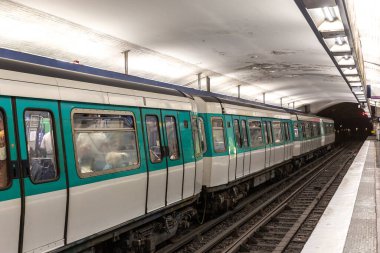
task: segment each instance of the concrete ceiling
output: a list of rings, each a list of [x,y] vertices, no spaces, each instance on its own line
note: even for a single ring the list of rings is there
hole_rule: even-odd
[[[14,2],[0,1],[0,28],[9,30],[0,34],[0,46],[68,61],[78,60],[83,64],[120,72],[124,70],[121,51],[131,49],[129,74],[196,88],[197,73],[201,72],[211,77],[211,91],[237,96],[237,85],[241,85],[242,98],[260,101],[265,91],[267,103],[279,104],[281,98],[285,107],[294,102],[296,107],[313,103],[316,112],[322,105],[356,101],[348,87],[297,7],[293,0],[239,0],[231,1],[209,0],[168,0],[154,1],[142,0],[138,1],[112,0],[105,1],[75,0],[60,1],[54,0],[18,0]],[[19,36],[8,36],[16,33],[14,29],[19,29]]]

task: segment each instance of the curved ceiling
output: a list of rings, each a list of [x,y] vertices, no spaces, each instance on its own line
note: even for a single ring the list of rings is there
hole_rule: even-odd
[[[211,91],[237,96],[237,86],[241,85],[241,94],[243,98],[260,101],[265,93],[265,101],[274,104],[280,104],[298,107],[306,104],[352,102],[356,101],[337,69],[319,42],[293,0],[253,0],[249,1],[187,0],[140,1],[110,0],[106,1],[74,0],[61,1],[55,0],[17,0],[16,2],[0,1],[0,29],[6,29],[8,35],[0,34],[0,46],[68,61],[78,60],[82,64],[123,72],[124,68],[122,51],[130,49],[129,62],[129,73],[138,76],[197,88],[197,74],[201,72],[203,77],[207,75],[211,77]],[[12,22],[12,30],[7,23]]]

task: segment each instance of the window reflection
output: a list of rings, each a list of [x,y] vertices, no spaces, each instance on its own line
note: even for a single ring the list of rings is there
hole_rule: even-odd
[[[54,132],[51,113],[47,111],[39,111],[29,110],[25,112],[25,127],[29,162],[30,178],[35,183],[45,182],[54,180],[58,177],[56,162],[55,151]]]
[[[150,159],[152,163],[158,163],[162,161],[161,144],[159,125],[159,122],[157,116],[153,115],[147,115],[146,118],[147,135],[148,139],[149,153]]]
[[[137,145],[135,125],[134,117],[128,112],[117,112],[121,114],[91,113],[74,113],[73,117],[74,125],[74,137],[76,157],[79,173],[84,176],[96,175],[123,170],[129,170],[137,168],[139,164],[139,159]]]

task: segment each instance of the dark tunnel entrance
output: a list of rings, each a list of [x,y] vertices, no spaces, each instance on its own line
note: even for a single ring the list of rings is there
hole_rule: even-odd
[[[345,140],[354,139],[359,139],[363,140],[369,135],[373,129],[373,124],[372,126],[371,120],[366,114],[362,108],[358,108],[358,104],[354,103],[340,103],[325,109],[321,111],[317,114],[318,116],[327,117],[334,119],[335,123],[336,137],[336,142],[340,142]]]

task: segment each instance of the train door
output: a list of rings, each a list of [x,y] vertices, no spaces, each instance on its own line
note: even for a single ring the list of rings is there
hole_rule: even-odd
[[[166,206],[167,173],[167,168],[166,163],[164,146],[162,138],[163,134],[162,131],[161,112],[157,109],[142,109],[142,118],[144,131],[146,155],[147,159],[148,179],[147,202],[147,212]]]
[[[270,138],[271,143],[270,148],[270,166],[273,166],[276,162],[275,146],[273,130],[273,123],[272,121],[268,121],[268,135]]]
[[[201,142],[200,121],[196,114],[192,114],[191,117],[191,123],[192,127],[191,128],[193,140],[194,148],[195,168],[194,189],[194,194],[198,193],[202,190],[201,189],[203,174],[203,154],[201,146]]]
[[[17,151],[14,127],[12,104],[10,97],[0,97],[0,222],[1,226],[0,247],[0,252],[17,252],[19,245],[19,231],[20,225],[21,203],[20,182],[18,178],[19,171],[17,168]]]
[[[243,167],[243,172],[244,176],[249,174],[250,172],[250,161],[251,157],[250,154],[250,150],[248,138],[248,134],[247,117],[240,117],[241,127],[242,146],[242,150],[244,155]]]
[[[67,197],[66,174],[63,151],[61,129],[61,122],[58,102],[54,101],[31,99],[16,99],[17,117],[18,130],[22,168],[23,194],[25,197],[23,218],[22,251],[24,252],[35,251],[33,252],[48,251],[64,245],[64,237]]]
[[[165,149],[166,161],[168,170],[167,181],[167,194],[166,199],[167,205],[171,204],[178,201],[182,199],[183,172],[184,169],[183,164],[182,152],[180,150],[180,139],[178,119],[178,115],[177,111],[161,110],[161,115],[163,124],[163,142]]]
[[[224,116],[225,120],[227,137],[227,141],[229,156],[229,162],[228,177],[228,181],[230,182],[234,180],[235,180],[236,176],[237,152],[236,147],[234,130],[233,125],[233,120],[231,115],[226,115]]]
[[[173,203],[182,199],[183,192],[182,191],[184,176],[183,160],[181,153],[178,118],[178,114],[176,111],[153,109],[142,109],[142,117],[146,147],[147,156],[148,178],[147,205],[147,213]]]
[[[190,112],[181,111],[178,112],[179,118],[179,124],[181,144],[182,149],[183,167],[184,168],[183,175],[183,185],[182,189],[183,193],[183,198],[185,199],[194,195],[195,191],[195,187],[196,167],[195,162],[194,147],[192,129]]]
[[[272,164],[273,166],[274,154],[272,146],[273,140],[273,139],[271,127],[271,123],[269,120],[265,120],[264,122],[263,120],[264,128],[265,146],[265,166],[266,168],[271,166]]]
[[[244,164],[244,150],[242,146],[242,139],[241,128],[240,117],[238,116],[233,116],[233,127],[235,139],[236,155],[237,162],[236,165],[236,179],[241,177],[243,176]]]
[[[253,173],[261,170],[264,169],[265,165],[265,146],[264,148],[265,141],[263,137],[263,126],[261,120],[259,119],[250,118],[248,121],[249,133],[250,146],[251,150],[250,155],[251,153],[250,168],[250,173]]]
[[[292,144],[292,140],[290,132],[290,124],[287,120],[286,122],[284,122],[285,137],[286,145],[286,154],[285,159],[287,160],[291,159],[292,155],[293,146]]]

